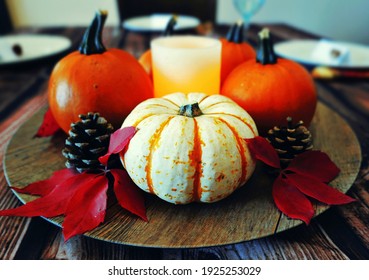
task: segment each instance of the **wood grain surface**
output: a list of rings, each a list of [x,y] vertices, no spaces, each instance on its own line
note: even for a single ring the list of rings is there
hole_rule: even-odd
[[[150,195],[146,195],[147,211],[149,222],[145,222],[131,215],[114,202],[108,207],[105,221],[102,225],[85,235],[98,239],[111,242],[146,247],[179,248],[206,247],[236,243],[268,236],[291,228],[300,225],[302,221],[289,219],[280,213],[274,204],[271,194],[272,177],[259,165],[256,172],[248,183],[229,197],[217,203],[207,204],[194,203],[187,205],[173,205]],[[53,171],[63,168],[65,160],[61,154],[66,135],[61,133],[51,138],[33,138],[42,120],[44,110],[41,110],[21,127],[12,138],[5,154],[4,167],[5,174],[10,186],[24,186],[30,183],[49,177]],[[314,139],[314,148],[326,152],[341,170],[340,175],[332,182],[332,186],[344,192],[348,190],[354,181],[358,173],[361,161],[361,153],[359,144],[354,133],[344,120],[324,105],[319,104],[311,128]],[[27,202],[35,198],[28,195],[17,194],[23,202]],[[328,206],[315,204],[316,214],[323,212]],[[62,218],[60,217],[49,221],[60,225]],[[332,133],[338,129],[342,130],[340,134]]]

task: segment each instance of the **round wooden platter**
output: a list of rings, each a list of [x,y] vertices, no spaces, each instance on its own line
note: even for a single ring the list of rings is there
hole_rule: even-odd
[[[115,243],[149,247],[174,248],[183,248],[204,247],[231,244],[263,237],[292,228],[303,222],[289,219],[279,212],[274,203],[271,193],[272,179],[263,172],[262,168],[258,166],[257,170],[247,184],[222,201],[211,204],[203,204],[195,203],[187,205],[173,205],[151,195],[146,195],[147,214],[149,222],[142,221],[121,208],[114,200],[110,201],[106,215],[105,222],[95,229],[85,234],[90,237]],[[65,161],[61,153],[66,135],[61,134],[53,137],[45,138],[32,138],[42,121],[44,110],[36,114],[17,131],[8,145],[4,161],[4,169],[6,177],[10,186],[24,186],[30,183],[47,178],[56,170],[63,168]],[[324,105],[318,104],[317,110],[310,128],[314,138],[314,149],[325,151],[341,170],[340,174],[330,185],[345,193],[352,185],[358,173],[361,162],[361,150],[355,134],[343,119]],[[23,203],[30,201],[36,197],[15,193]],[[316,216],[326,210],[328,206],[315,204]],[[62,221],[62,216],[47,220],[60,226]]]

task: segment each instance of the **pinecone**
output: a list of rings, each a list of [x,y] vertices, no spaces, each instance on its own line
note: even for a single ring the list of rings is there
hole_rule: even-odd
[[[299,121],[297,124],[293,124],[291,117],[287,117],[287,127],[278,127],[276,126],[268,131],[267,139],[276,150],[279,156],[282,166],[283,167],[287,166],[294,157],[303,152],[312,149],[312,136],[309,130],[303,125],[303,121]]]
[[[62,153],[67,160],[65,164],[67,168],[74,168],[79,172],[89,171],[93,172],[99,169],[103,168],[98,159],[102,155],[106,154],[109,145],[110,135],[113,131],[113,128],[111,124],[107,122],[105,118],[100,117],[99,113],[89,113],[86,115],[79,115],[81,120],[75,123],[72,123],[69,132],[69,136],[65,142],[65,147],[62,151]]]

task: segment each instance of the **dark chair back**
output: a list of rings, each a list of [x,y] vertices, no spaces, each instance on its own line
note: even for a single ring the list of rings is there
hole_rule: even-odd
[[[119,11],[121,21],[131,17],[137,16],[148,15],[155,13],[173,13],[194,16],[198,18],[203,22],[209,21],[214,22],[215,18],[216,8],[216,0],[117,0]]]
[[[0,0],[0,34],[5,34],[10,32],[14,29],[13,28],[12,22],[10,17],[8,8],[5,0]]]

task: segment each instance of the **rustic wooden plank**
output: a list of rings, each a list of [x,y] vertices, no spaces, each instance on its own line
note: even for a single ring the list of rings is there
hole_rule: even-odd
[[[369,89],[367,84],[360,81],[354,81],[347,82],[342,80],[338,81],[335,80],[327,83],[317,82],[319,98],[339,113],[347,120],[351,127],[355,132],[359,140],[362,151],[362,162],[359,173],[357,177],[354,185],[348,193],[359,201],[344,207],[340,207],[336,210],[345,220],[349,227],[353,229],[353,233],[360,237],[365,247],[369,248],[368,224],[369,210],[369,133],[368,127],[369,123],[367,116],[368,110],[363,107],[364,105],[360,106],[361,110],[356,110],[356,104],[365,103],[365,95]]]
[[[359,81],[354,81],[346,82],[342,81],[332,81],[324,82],[319,82],[319,86],[323,87],[333,95],[336,101],[344,103],[346,108],[352,112],[356,113],[347,115],[347,119],[355,118],[354,120],[359,121],[355,117],[360,116],[366,120],[369,116],[369,110],[368,93],[369,89],[366,87],[366,83]]]
[[[68,242],[64,243],[60,232],[54,236],[53,243],[46,246],[41,259],[133,259],[137,260],[152,259],[179,260],[193,259],[202,260],[218,260],[222,259],[235,260],[246,260],[250,259],[259,260],[292,260],[297,259],[318,260],[332,260],[349,259],[366,259],[368,255],[368,251],[356,246],[352,241],[352,237],[335,219],[332,223],[337,225],[333,230],[340,231],[343,239],[338,243],[344,245],[349,252],[349,256],[342,252],[335,242],[330,239],[326,231],[317,221],[313,221],[309,227],[302,225],[292,230],[268,237],[232,245],[218,247],[194,249],[168,249],[140,248],[104,242],[81,236],[74,237]],[[332,216],[332,215],[323,214],[325,224]]]
[[[1,168],[0,177],[0,205],[1,209],[12,208],[22,205],[18,199],[14,200],[14,195],[7,186],[3,171],[3,157],[7,143],[15,131],[32,113],[27,110],[33,108],[38,111],[41,105],[42,107],[45,101],[43,98],[36,98],[32,101],[31,101],[14,114],[17,120],[12,121],[2,122],[0,126],[0,170]],[[22,241],[28,230],[32,219],[20,217],[0,217],[0,259],[14,259],[20,246]]]
[[[345,207],[339,208],[337,212],[344,217],[348,225],[348,227],[352,228],[354,233],[360,238],[364,245],[369,251],[369,237],[368,235],[369,229],[368,225],[369,219],[368,220],[369,215],[368,196],[369,185],[368,176],[357,184],[357,188],[356,188],[349,194],[352,194],[352,197],[356,198],[358,202],[352,205]]]
[[[14,195],[7,186],[8,185],[5,179],[3,171],[3,162],[5,150],[9,140],[22,123],[26,121],[33,113],[34,111],[38,111],[41,107],[45,106],[46,100],[44,93],[44,86],[41,86],[31,99],[24,101],[24,104],[10,114],[8,118],[0,123],[0,170],[1,168],[0,177],[0,205],[1,209],[9,208],[13,208],[21,205],[19,200],[14,200]],[[29,230],[31,219],[20,217],[0,217],[0,225],[2,234],[0,236],[0,259],[14,259],[22,243],[23,239]]]
[[[259,260],[289,260],[298,259],[317,260],[332,259],[330,260],[349,259],[327,235],[324,229],[315,220],[309,227],[301,226],[286,232],[268,237],[237,244],[217,247],[193,249],[168,249],[142,248],[104,242],[82,236],[78,236],[65,243],[64,242],[60,233],[55,236],[52,244],[45,246],[45,250],[41,259],[131,259],[137,260],[152,259],[179,260],[193,259],[202,260],[218,260],[222,259],[235,260],[246,260],[250,259]],[[358,253],[354,251],[352,253],[357,259],[364,258],[368,252],[362,252]]]
[[[233,260],[290,260],[303,259],[307,260],[348,259],[348,256],[343,253],[329,238],[324,230],[315,221],[308,227],[302,225],[286,232],[268,237],[250,241],[232,245],[212,248],[173,250],[163,250],[163,259],[193,259],[218,260],[222,259]]]
[[[42,85],[43,79],[40,79],[37,75],[21,74],[18,75],[3,73],[0,72],[0,119],[5,118],[10,112],[18,107],[22,102],[26,98],[30,97],[37,92],[38,86]]]
[[[368,231],[366,225],[353,225],[352,221],[343,213],[348,210],[348,208],[354,207],[357,205],[348,205],[341,207],[333,207],[323,214],[317,219],[321,226],[325,231],[330,238],[339,249],[347,255],[350,259],[355,260],[369,260],[369,248],[367,240],[367,235]],[[353,212],[352,210],[349,210],[349,214]],[[366,236],[363,236],[364,232],[366,233]],[[365,215],[368,217],[368,214]]]
[[[7,260],[14,258],[19,248],[21,242],[28,229],[31,219],[22,217],[0,217],[0,259]],[[20,205],[18,200],[14,200],[14,195],[6,188],[2,187],[0,190],[0,195],[1,199],[0,204],[1,209],[8,208],[12,208]],[[2,176],[2,180],[0,180],[0,184],[4,187],[5,183]]]
[[[65,243],[60,230],[58,234],[54,235],[51,243],[44,247],[44,251],[39,259],[75,260],[124,260],[137,260],[162,259],[162,250],[153,248],[147,248],[127,246],[124,245],[101,241],[83,236],[75,236],[66,242]]]
[[[43,249],[47,246],[49,240],[54,233],[60,231],[56,226],[51,224],[40,217],[35,217],[37,218],[32,218],[29,226],[25,235],[22,239],[19,247],[14,257],[15,260],[35,260],[40,259],[41,254]]]

